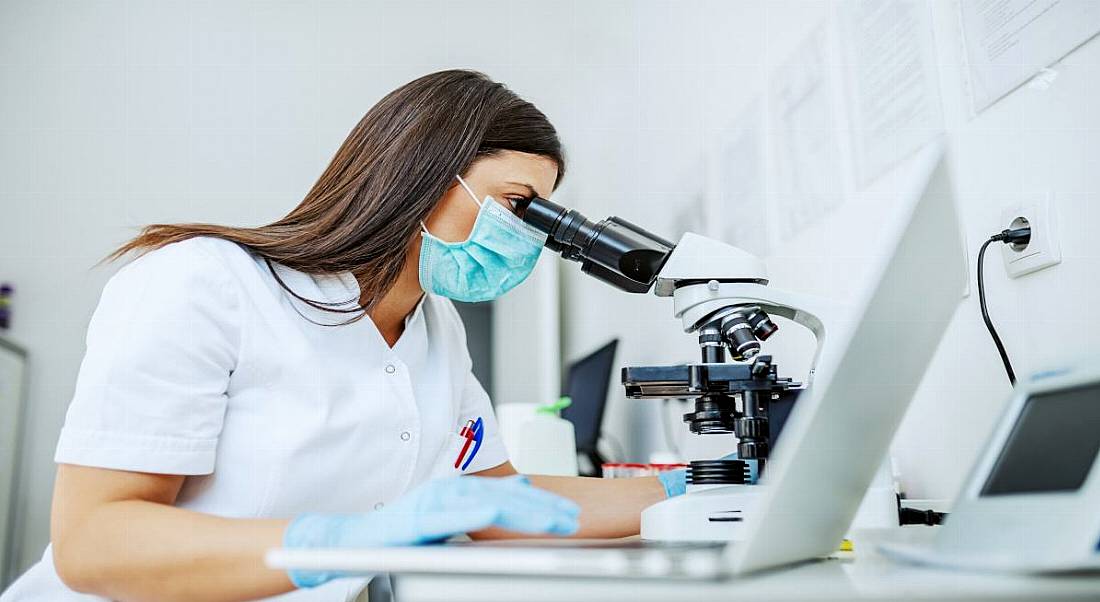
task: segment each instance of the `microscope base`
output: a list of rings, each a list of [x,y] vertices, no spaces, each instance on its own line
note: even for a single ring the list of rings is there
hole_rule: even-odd
[[[641,537],[646,540],[667,541],[735,541],[744,538],[745,522],[766,490],[767,485],[689,485],[686,494],[662,501],[647,508],[641,513]],[[898,503],[891,462],[888,456],[881,465],[854,518],[847,538],[852,539],[861,531],[871,531],[898,527]]]
[[[690,490],[686,494],[662,501],[647,508],[641,513],[641,537],[646,540],[669,541],[726,541],[737,540],[743,537],[745,519],[763,492],[761,485],[727,485],[699,490]]]

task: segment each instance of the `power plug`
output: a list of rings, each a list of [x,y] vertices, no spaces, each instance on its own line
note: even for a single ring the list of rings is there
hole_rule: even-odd
[[[1031,229],[1030,239],[1024,244],[1017,243],[1001,245],[1002,256],[1007,274],[1011,278],[1017,278],[1060,263],[1062,259],[1056,220],[1049,194],[1005,208],[1002,214],[1003,229],[1014,229],[1027,227]]]

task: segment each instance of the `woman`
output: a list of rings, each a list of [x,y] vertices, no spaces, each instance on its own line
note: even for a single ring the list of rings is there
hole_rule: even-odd
[[[627,481],[518,475],[507,459],[486,393],[471,374],[463,327],[449,299],[486,300],[504,293],[529,275],[544,240],[514,214],[527,198],[550,196],[564,173],[564,157],[554,128],[534,106],[477,72],[445,71],[419,78],[384,97],[356,126],[305,199],[284,218],[268,226],[153,225],[111,256],[139,255],[109,281],[87,332],[87,350],[55,457],[59,464],[53,500],[51,542],[43,557],[2,600],[241,600],[286,594],[284,599],[343,600],[354,598],[366,581],[317,572],[283,572],[265,568],[261,558],[267,548],[408,545],[469,533],[478,538],[529,535],[615,537],[635,534],[642,508],[683,490],[683,474]],[[463,426],[477,424],[482,444],[472,451],[464,446]]]

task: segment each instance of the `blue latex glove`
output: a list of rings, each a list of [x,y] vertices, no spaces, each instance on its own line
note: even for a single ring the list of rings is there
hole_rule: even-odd
[[[362,514],[304,514],[295,518],[285,530],[283,540],[286,548],[353,548],[413,545],[442,541],[452,536],[492,527],[533,534],[569,535],[577,531],[580,509],[574,502],[530,485],[526,476],[495,478],[463,476],[427,482],[381,510]],[[304,571],[292,570],[287,573],[297,587],[313,587],[345,575],[336,571]]]
[[[667,498],[675,497],[686,493],[686,469],[676,469],[678,470],[664,471],[659,473],[658,478],[664,488]],[[737,451],[720,458],[726,460],[731,460],[738,459]]]
[[[675,497],[686,493],[686,469],[677,469],[675,470],[668,470],[660,472],[657,476],[665,491],[667,498]]]

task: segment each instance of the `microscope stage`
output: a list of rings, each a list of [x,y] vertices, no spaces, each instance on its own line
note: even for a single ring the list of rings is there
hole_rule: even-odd
[[[645,366],[623,367],[622,372],[622,382],[626,390],[627,397],[636,399],[651,398],[692,398],[709,393],[736,393],[748,390],[760,390],[780,393],[799,389],[801,384],[790,379],[777,377],[773,366],[770,377],[758,378],[753,375],[753,363],[715,363],[711,364],[684,364],[661,366]]]

